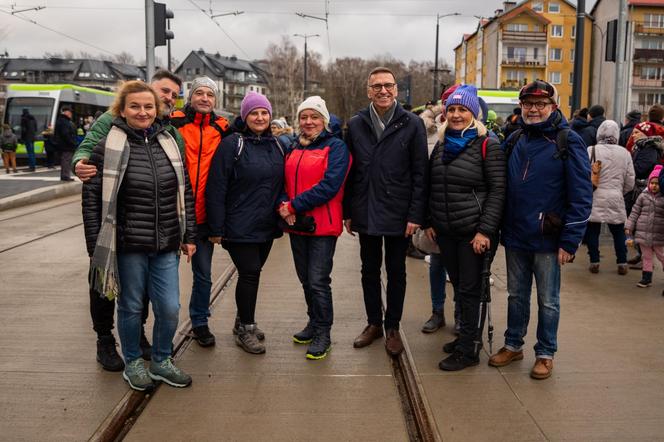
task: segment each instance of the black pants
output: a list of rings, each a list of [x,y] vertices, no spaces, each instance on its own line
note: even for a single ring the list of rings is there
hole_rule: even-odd
[[[481,276],[484,259],[484,254],[475,254],[470,243],[474,235],[465,237],[439,236],[438,241],[443,262],[454,288],[455,294],[455,300],[460,309],[460,326],[458,347],[467,358],[478,358],[479,346],[474,343],[481,343],[483,321],[480,321]],[[491,238],[491,246],[494,251],[498,243],[496,238]]]
[[[267,259],[273,243],[272,240],[261,243],[243,243],[224,241],[223,246],[229,253],[232,260],[238,271],[238,280],[235,293],[236,303],[241,324],[251,324],[255,323],[255,312],[257,296],[261,271]]]
[[[365,306],[369,324],[379,326],[383,323],[381,304],[381,268],[383,257],[383,242],[385,247],[385,264],[387,275],[387,304],[384,323],[386,329],[398,329],[402,314],[406,287],[406,253],[409,243],[409,239],[402,236],[376,236],[364,234],[360,234],[360,249],[362,265],[361,272]]]
[[[114,327],[114,323],[115,301],[103,297],[96,291],[90,285],[89,289],[90,305],[90,312],[93,325],[93,329],[97,334],[98,338],[111,335]],[[149,297],[145,295],[143,302],[143,306],[142,323],[145,324],[149,313]],[[88,278],[89,284],[91,280],[91,270],[90,268]]]

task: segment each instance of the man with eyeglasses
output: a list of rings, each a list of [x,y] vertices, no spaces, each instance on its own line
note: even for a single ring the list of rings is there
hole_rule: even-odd
[[[404,109],[396,100],[398,93],[395,76],[388,68],[379,67],[372,70],[368,78],[367,93],[370,103],[368,108],[361,110],[348,122],[347,145],[353,156],[353,163],[347,182],[344,201],[344,221],[346,229],[350,234],[359,233],[361,261],[362,285],[368,324],[354,342],[354,348],[363,348],[383,336],[383,321],[386,335],[385,343],[386,351],[392,356],[398,356],[404,349],[399,333],[399,325],[402,315],[406,285],[406,254],[410,237],[424,221],[428,167],[428,159],[426,131],[422,120]],[[381,306],[381,268],[383,260],[383,246],[385,250],[385,265],[387,273],[387,302],[384,321]]]
[[[502,231],[502,242],[506,251],[508,302],[508,325],[505,334],[505,346],[489,359],[489,366],[501,367],[523,358],[522,348],[529,321],[532,280],[536,281],[538,305],[537,343],[534,348],[536,360],[530,374],[533,379],[546,379],[552,374],[554,354],[557,350],[557,333],[559,321],[560,278],[561,266],[572,261],[584,234],[592,206],[592,186],[590,178],[590,164],[585,144],[577,133],[569,130],[568,122],[557,107],[558,95],[554,85],[538,80],[523,87],[518,95],[522,111],[521,129],[514,132],[504,143],[508,156],[507,194]]]

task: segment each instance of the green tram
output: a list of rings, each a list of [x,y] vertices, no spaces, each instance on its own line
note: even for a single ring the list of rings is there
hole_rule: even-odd
[[[89,116],[94,116],[97,111],[106,111],[114,100],[115,94],[111,92],[69,84],[26,84],[18,83],[8,85],[6,96],[6,109],[3,123],[9,124],[20,140],[21,130],[20,123],[23,109],[28,109],[37,121],[37,134],[34,145],[36,158],[45,157],[44,144],[41,133],[49,127],[55,127],[55,121],[63,106],[69,106],[73,111],[73,123],[78,126],[80,121]],[[24,144],[19,143],[17,150],[18,157],[27,157]]]

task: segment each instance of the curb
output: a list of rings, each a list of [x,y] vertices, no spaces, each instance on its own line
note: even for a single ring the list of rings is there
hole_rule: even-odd
[[[77,181],[69,183],[60,183],[55,185],[32,190],[8,197],[0,199],[0,212],[6,210],[47,201],[53,200],[53,199],[75,195],[81,193],[82,183]]]

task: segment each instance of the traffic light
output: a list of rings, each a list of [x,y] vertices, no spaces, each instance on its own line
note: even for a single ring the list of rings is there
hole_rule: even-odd
[[[154,2],[154,24],[155,46],[163,46],[167,44],[167,40],[174,39],[174,33],[169,28],[167,21],[170,19],[174,18],[174,14],[171,10],[167,9],[165,4]]]

